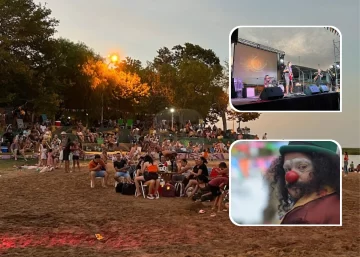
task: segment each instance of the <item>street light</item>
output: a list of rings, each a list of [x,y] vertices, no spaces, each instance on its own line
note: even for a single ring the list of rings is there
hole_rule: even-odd
[[[175,109],[173,108],[170,109],[172,121],[171,125],[172,131],[174,129],[173,125],[174,121],[174,115]]]
[[[119,58],[119,56],[115,54],[114,54],[110,56],[110,59],[112,63],[114,63],[118,62]]]
[[[114,64],[118,63],[120,58],[118,54],[110,54],[112,55],[108,55],[108,59],[111,61],[108,63],[108,67],[110,70],[110,65],[113,64]],[[101,115],[101,126],[103,126],[104,112],[104,92],[105,88],[103,88],[102,93],[102,98]]]

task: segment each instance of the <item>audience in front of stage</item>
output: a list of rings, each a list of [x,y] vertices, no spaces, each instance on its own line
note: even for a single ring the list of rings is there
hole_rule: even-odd
[[[116,156],[116,158],[113,163],[115,171],[115,176],[114,178],[116,182],[121,183],[119,182],[124,182],[131,183],[131,177],[129,173],[129,169],[128,160],[125,158],[121,156],[121,153],[117,153]]]
[[[94,158],[94,159],[89,162],[89,168],[91,180],[91,188],[94,188],[95,186],[95,180],[97,177],[101,177],[104,178],[104,182],[102,186],[105,187],[107,187],[108,174],[107,170],[106,165],[102,159],[101,159],[100,155],[96,154]]]

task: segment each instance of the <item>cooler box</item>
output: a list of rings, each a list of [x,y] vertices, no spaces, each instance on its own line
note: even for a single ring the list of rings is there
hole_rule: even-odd
[[[1,147],[1,152],[3,153],[7,153],[8,151],[8,147],[4,146]]]
[[[61,125],[61,121],[55,121],[55,125],[56,127],[60,127]]]

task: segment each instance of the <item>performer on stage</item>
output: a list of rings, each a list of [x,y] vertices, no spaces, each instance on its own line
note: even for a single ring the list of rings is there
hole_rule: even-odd
[[[319,68],[317,72],[317,74],[314,79],[314,82],[316,82],[316,85],[319,86],[321,82],[321,79],[323,75],[321,69]]]
[[[293,89],[293,78],[292,67],[292,63],[289,61],[287,65],[285,67],[284,71],[283,71],[285,76],[286,86],[286,95],[289,94],[289,85],[290,87],[290,93],[292,93]]]
[[[280,152],[281,156],[273,162],[268,172],[269,176],[272,181],[272,187],[276,189],[279,202],[279,213],[282,217],[281,224],[340,224],[340,157],[337,153],[338,147],[334,142],[326,141],[310,141],[306,142],[289,142],[289,144],[280,148]]]
[[[264,79],[264,87],[266,88],[271,86],[271,77],[268,76],[270,75],[266,75]]]

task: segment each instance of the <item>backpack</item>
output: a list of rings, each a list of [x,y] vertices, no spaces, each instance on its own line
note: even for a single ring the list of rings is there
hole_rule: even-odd
[[[122,185],[122,189],[121,193],[124,195],[135,195],[135,193],[136,189],[135,184],[125,183]]]
[[[162,197],[175,197],[175,187],[172,185],[168,183],[168,184],[165,185],[162,189]]]
[[[119,182],[118,182],[115,188],[116,193],[122,193],[123,185],[125,183]]]

